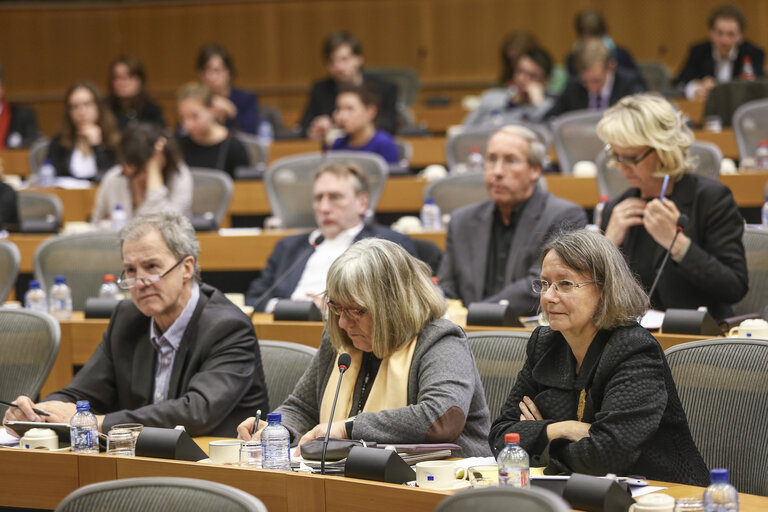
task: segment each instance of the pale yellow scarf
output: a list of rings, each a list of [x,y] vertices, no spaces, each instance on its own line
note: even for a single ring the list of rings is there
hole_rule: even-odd
[[[416,337],[408,343],[396,351],[390,356],[382,360],[362,412],[376,412],[404,407],[408,405],[408,384],[411,365],[416,343]],[[363,352],[353,348],[348,351],[352,361],[342,381],[337,404],[334,414],[334,421],[346,420],[352,405],[355,387],[362,364]],[[320,409],[320,424],[327,424],[329,420],[334,396],[340,375],[337,369],[339,354],[324,392]]]

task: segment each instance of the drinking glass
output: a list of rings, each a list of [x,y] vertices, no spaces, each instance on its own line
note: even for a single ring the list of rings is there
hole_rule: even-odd
[[[108,432],[107,439],[107,454],[114,455],[131,456],[135,456],[135,446],[136,438],[131,430],[125,429],[113,429]]]

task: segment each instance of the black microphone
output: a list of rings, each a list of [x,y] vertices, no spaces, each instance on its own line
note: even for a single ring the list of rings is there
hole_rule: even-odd
[[[266,299],[267,299],[277,286],[285,280],[301,262],[304,262],[307,257],[324,241],[324,236],[316,231],[309,236],[310,249],[300,257],[296,259],[294,263],[273,282],[273,283],[253,304],[254,311],[257,311],[260,304]]]
[[[330,417],[322,449],[321,460],[321,474],[325,474],[325,466],[326,452],[329,440],[330,432],[338,396],[340,390],[340,386],[344,373],[349,367],[351,363],[351,356],[347,353],[343,353],[339,356],[338,363],[338,367],[340,375],[332,406]]]
[[[649,300],[650,300],[655,290],[661,275],[670,256],[672,248],[673,247],[678,236],[688,224],[689,219],[686,214],[681,214],[677,221],[676,231],[672,241],[658,270],[654,281],[648,294]]]

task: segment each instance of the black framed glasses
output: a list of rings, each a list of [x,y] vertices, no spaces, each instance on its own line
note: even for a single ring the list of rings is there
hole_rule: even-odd
[[[638,165],[654,151],[655,151],[655,148],[650,148],[638,157],[624,157],[617,155],[613,149],[609,146],[607,146],[607,150],[612,160],[616,162],[616,164],[622,164],[634,168]]]
[[[544,294],[553,286],[555,291],[560,294],[567,294],[578,288],[591,284],[595,284],[595,281],[591,281],[578,283],[575,283],[569,280],[562,280],[551,283],[545,280],[534,280],[532,283],[532,288],[535,293]]]
[[[354,308],[344,307],[336,303],[331,300],[327,300],[326,303],[330,311],[331,311],[336,315],[340,317],[342,313],[346,313],[348,317],[356,321],[362,317],[368,312],[368,308]]]
[[[140,280],[145,285],[155,284],[180,265],[186,258],[186,256],[179,260],[170,268],[162,274],[150,274],[144,277],[126,277],[125,269],[123,270],[117,282],[118,287],[125,290],[131,289],[137,285]]]

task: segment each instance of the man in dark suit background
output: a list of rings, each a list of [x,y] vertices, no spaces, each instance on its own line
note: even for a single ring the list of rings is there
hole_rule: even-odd
[[[538,183],[546,156],[546,147],[531,130],[520,126],[506,126],[489,138],[485,161],[485,182],[491,200],[466,206],[455,211],[448,227],[445,252],[438,272],[439,285],[448,298],[461,299],[466,307],[473,302],[498,302],[505,299],[519,316],[535,314],[539,297],[532,289],[532,280],[538,279],[540,270],[539,260],[541,248],[552,233],[561,229],[580,228],[586,225],[585,211],[575,204],[556,197],[542,190]]]
[[[371,226],[364,224],[363,217],[369,205],[369,186],[364,172],[356,164],[332,162],[320,167],[315,174],[313,189],[313,208],[318,228],[308,235],[302,234],[282,239],[276,246],[259,278],[252,282],[246,294],[246,304],[254,306],[256,310],[271,312],[279,299],[289,299],[303,301],[313,300],[319,307],[323,307],[321,293],[325,290],[327,273],[333,261],[353,243],[363,238],[377,237],[396,242],[402,246],[411,254],[416,256],[415,245],[409,237],[380,226]],[[286,277],[278,283],[279,279],[287,273]],[[269,291],[268,296],[261,297]]]
[[[743,33],[746,21],[743,13],[736,5],[722,5],[713,10],[708,18],[709,34],[709,41],[692,46],[683,68],[674,82],[677,86],[684,88],[687,98],[704,100],[715,85],[741,78],[751,79],[764,77],[764,51],[743,39]],[[751,73],[747,65],[752,67]]]
[[[5,98],[4,77],[4,72],[2,66],[0,66],[0,150],[7,148],[29,147],[40,135],[37,124],[35,112],[30,108],[24,107],[10,102]]]
[[[14,401],[21,409],[9,408],[4,419],[68,423],[75,412],[75,401],[89,400],[100,430],[106,432],[115,424],[136,422],[146,426],[163,427],[185,426],[190,435],[232,436],[240,420],[258,410],[268,411],[268,400],[257,340],[251,321],[219,291],[205,284],[199,284],[198,245],[193,227],[185,217],[172,212],[134,217],[120,233],[124,269],[119,281],[121,288],[130,290],[132,301],[119,302],[101,343],[86,364],[66,387],[34,405],[28,397],[20,396]],[[32,410],[33,406],[49,413],[48,417],[40,417]]]
[[[647,90],[642,77],[630,70],[618,68],[611,52],[600,39],[591,39],[584,41],[576,55],[575,64],[578,76],[570,79],[566,88],[552,109],[548,112],[546,117],[552,117],[571,111],[588,109],[595,110],[603,110],[614,104],[622,97]]]
[[[300,123],[301,133],[314,140],[324,139],[328,132],[333,128],[332,115],[335,109],[337,93],[342,86],[359,86],[365,84],[374,91],[379,98],[378,112],[374,121],[377,128],[394,136],[397,126],[397,86],[377,76],[364,72],[362,68],[364,61],[361,42],[354,36],[344,31],[336,31],[327,36],[323,45],[323,57],[330,76],[313,84],[308,103]]]

